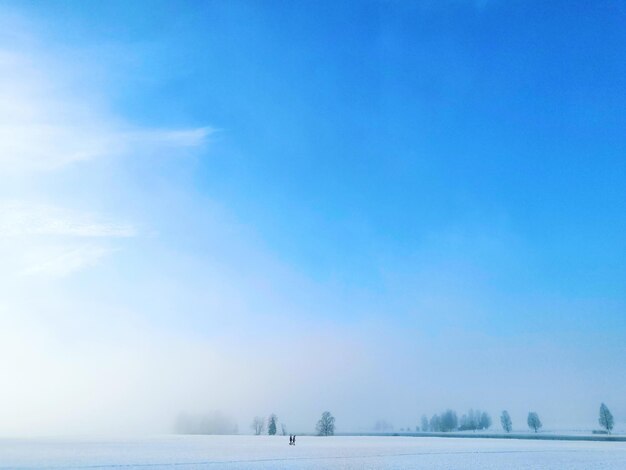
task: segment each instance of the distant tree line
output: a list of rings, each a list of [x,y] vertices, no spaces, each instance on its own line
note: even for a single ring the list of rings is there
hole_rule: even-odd
[[[485,412],[470,410],[467,414],[463,414],[460,420],[459,420],[455,411],[449,409],[439,414],[433,415],[429,420],[425,414],[421,419],[421,432],[449,432],[459,430],[482,430],[487,429],[491,426],[492,422],[490,415]]]
[[[421,418],[421,425],[416,427],[416,431],[427,432],[443,432],[472,430],[472,431],[489,429],[492,424],[492,420],[489,414],[483,411],[470,409],[468,413],[461,416],[460,420],[457,420],[457,416],[455,411],[449,409],[442,413],[433,415],[430,419],[424,414]],[[614,426],[614,418],[607,406],[603,402],[600,407],[598,420],[600,425],[604,430],[600,432],[610,434]],[[544,426],[537,412],[531,410],[527,417],[527,424],[529,429],[537,433]],[[500,421],[503,430],[509,434],[512,430],[512,420],[509,411],[505,410],[501,412]]]
[[[465,414],[463,414],[459,420],[455,411],[449,409],[442,413],[433,415],[429,420],[425,414],[421,419],[421,425],[415,428],[424,432],[439,432],[488,430],[492,425],[492,419],[488,412],[471,409]],[[536,432],[543,426],[536,412],[530,412],[527,421],[528,427]],[[508,433],[512,431],[512,421],[508,411],[504,410],[500,417],[500,422],[503,430]]]
[[[441,413],[433,415],[429,420],[425,414],[421,418],[421,425],[415,427],[415,431],[430,432],[442,432],[488,430],[492,425],[492,418],[487,412],[471,409],[459,419],[454,410],[448,409]],[[191,415],[187,414],[180,414],[176,422],[176,432],[183,434],[238,434],[237,425],[232,418],[218,411],[212,413]],[[266,418],[258,416],[254,417],[251,425],[254,435],[264,434],[273,435],[279,434],[279,425],[282,436],[287,434],[287,426],[283,423],[279,423],[277,415],[273,413]],[[316,425],[316,431],[318,436],[332,436],[335,432],[335,417],[328,411],[324,411]],[[614,427],[614,418],[608,407],[603,402],[600,407],[598,421],[603,430],[595,432],[610,434]],[[527,427],[536,433],[544,426],[537,412],[531,411],[527,417]],[[503,410],[500,416],[500,423],[504,431],[508,433],[513,429],[512,420],[508,410]],[[393,426],[383,419],[376,421],[375,429],[380,432],[392,430]],[[407,427],[405,431],[409,432],[411,428]]]
[[[224,435],[233,434],[238,434],[238,427],[235,421],[229,416],[219,411],[213,411],[213,412],[201,414],[190,414],[184,413],[179,415],[175,423],[175,432],[180,434]]]
[[[377,432],[383,432],[381,433],[392,431],[393,429],[393,425],[385,420],[384,419],[381,419],[377,420],[374,426],[374,430]]]
[[[492,424],[492,420],[489,414],[483,411],[470,409],[468,413],[462,416],[460,422],[459,430],[470,430],[474,431],[479,430],[486,430],[490,428]]]

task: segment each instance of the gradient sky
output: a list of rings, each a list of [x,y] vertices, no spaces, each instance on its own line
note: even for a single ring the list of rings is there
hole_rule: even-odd
[[[381,417],[402,428],[444,408],[510,410],[516,428],[523,429],[528,409],[538,411],[546,428],[597,427],[597,410],[602,400],[613,410],[618,428],[626,426],[626,4],[620,1],[423,1],[409,2],[0,1],[0,425],[0,435],[124,432],[167,433],[179,412],[225,411],[248,433],[251,417],[276,412],[293,431],[311,431],[320,413],[329,408],[337,417],[338,431],[367,430]]]

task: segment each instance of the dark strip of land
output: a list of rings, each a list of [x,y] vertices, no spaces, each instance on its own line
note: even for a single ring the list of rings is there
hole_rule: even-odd
[[[599,441],[626,442],[626,436],[605,435],[601,434],[597,435],[578,435],[558,434],[536,433],[498,433],[494,434],[482,433],[460,433],[456,432],[424,433],[418,432],[416,433],[336,433],[337,436],[372,436],[379,437],[383,436],[422,437],[464,438],[480,438],[503,439],[549,440],[580,441]]]

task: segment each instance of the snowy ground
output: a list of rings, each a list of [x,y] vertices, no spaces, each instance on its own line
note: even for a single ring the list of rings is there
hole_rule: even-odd
[[[568,469],[626,469],[626,442],[587,442],[444,438],[428,437],[298,437],[297,446],[288,446],[288,437],[250,436],[168,436],[147,439],[56,440],[50,439],[0,439],[0,469],[41,469],[45,468],[68,469],[86,468],[97,469],[234,469],[257,469],[270,470],[289,469],[304,470],[323,469],[342,470],[365,469]]]

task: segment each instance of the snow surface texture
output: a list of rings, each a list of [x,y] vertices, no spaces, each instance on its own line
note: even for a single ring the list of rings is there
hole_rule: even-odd
[[[169,436],[160,438],[83,440],[37,439],[0,439],[0,469],[149,469],[175,469],[179,470],[202,469],[282,469],[309,470],[318,469],[341,470],[372,469],[567,469],[626,469],[626,442],[589,442],[438,438],[434,437],[321,437],[299,436],[295,447],[288,445],[288,436]]]

